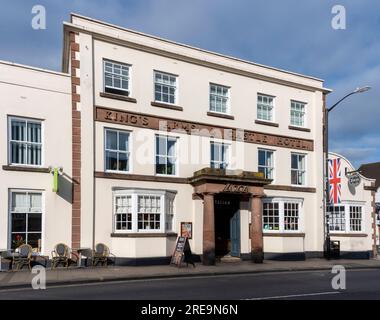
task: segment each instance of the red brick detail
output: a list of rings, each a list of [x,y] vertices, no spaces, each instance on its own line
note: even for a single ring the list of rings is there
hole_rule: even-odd
[[[81,100],[78,88],[80,85],[79,70],[80,66],[80,62],[76,53],[80,51],[79,43],[76,43],[76,36],[79,33],[70,32],[69,38],[70,40],[71,66],[72,103],[72,170],[73,188],[72,209],[71,246],[74,250],[80,248],[81,244],[80,242],[81,238],[81,112],[77,110],[77,105]]]
[[[80,50],[79,44],[77,43],[72,42],[71,45],[71,50],[75,52],[79,52]]]
[[[80,102],[80,95],[75,93],[72,93],[72,101],[75,102]]]
[[[75,68],[80,68],[80,61],[78,60],[72,60],[71,63],[72,63],[72,67]]]
[[[75,85],[79,86],[80,84],[80,78],[78,77],[72,76],[72,84]]]

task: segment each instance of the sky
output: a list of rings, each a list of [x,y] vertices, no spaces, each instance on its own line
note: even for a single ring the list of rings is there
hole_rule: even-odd
[[[25,0],[9,1],[1,0],[0,23],[0,59],[60,71],[63,39],[63,21],[69,21],[70,11],[118,25],[190,45],[259,63],[324,79],[325,86],[334,90],[327,100],[329,106],[357,87],[368,85],[373,88],[368,92],[351,96],[330,113],[330,149],[345,156],[357,167],[364,163],[380,161],[380,40],[380,1],[376,0],[263,0],[142,0],[138,1],[126,0],[37,0]],[[47,19],[46,30],[34,30],[31,26],[33,15],[31,11],[34,5],[43,5],[46,9]],[[346,30],[337,30],[332,27],[332,8],[336,5],[344,6],[346,13]]]

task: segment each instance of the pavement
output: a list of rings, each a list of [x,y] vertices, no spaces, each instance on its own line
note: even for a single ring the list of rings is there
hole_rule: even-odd
[[[214,266],[205,266],[197,263],[195,268],[191,265],[179,268],[171,265],[149,266],[128,266],[124,267],[120,266],[78,268],[58,268],[54,270],[46,269],[46,282],[47,286],[53,286],[118,281],[158,279],[195,277],[208,277],[224,275],[238,275],[275,272],[331,270],[334,265],[341,265],[348,269],[380,269],[380,260],[375,259],[367,260],[337,260],[309,259],[305,261],[275,261],[267,260],[262,264],[255,264],[249,261],[229,262],[219,263]],[[0,272],[0,290],[15,288],[26,288],[31,287],[32,280],[38,273],[32,273],[26,269],[21,271],[12,271]]]

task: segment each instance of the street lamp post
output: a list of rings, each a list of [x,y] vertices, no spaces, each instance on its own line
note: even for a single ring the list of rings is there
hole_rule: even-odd
[[[326,258],[329,259],[331,253],[330,230],[328,216],[327,212],[328,212],[327,208],[330,202],[329,197],[329,188],[328,155],[328,141],[329,119],[328,117],[330,112],[339,104],[344,100],[350,96],[356,94],[363,93],[371,89],[370,85],[358,88],[346,95],[333,105],[329,108],[324,108],[324,119],[325,123],[324,130],[324,142],[325,140],[324,148],[325,162],[324,160],[325,168],[325,202],[324,204],[325,236],[324,253]]]

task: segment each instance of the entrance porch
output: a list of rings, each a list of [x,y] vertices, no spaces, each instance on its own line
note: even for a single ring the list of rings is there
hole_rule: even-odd
[[[194,173],[193,177],[189,179],[194,189],[194,197],[203,199],[203,245],[202,262],[206,265],[214,265],[215,263],[217,254],[229,253],[235,256],[240,256],[240,230],[239,207],[241,201],[249,201],[249,209],[251,217],[250,233],[251,237],[251,258],[254,263],[262,263],[264,255],[263,248],[262,215],[262,199],[264,196],[264,191],[263,187],[271,182],[271,180],[265,179],[261,173],[242,171],[233,171],[221,169],[205,168]]]

